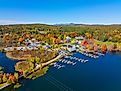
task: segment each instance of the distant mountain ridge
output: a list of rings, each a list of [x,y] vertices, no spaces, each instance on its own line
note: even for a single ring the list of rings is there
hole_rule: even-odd
[[[34,23],[30,24],[14,24],[0,25],[1,26],[22,26],[23,25],[24,26],[29,25],[29,26],[33,25],[37,25],[38,27],[38,25],[45,26],[121,26],[121,24],[83,24],[71,23],[67,23],[63,24],[65,23],[59,24],[47,24],[37,23]]]
[[[64,24],[54,24],[57,26],[114,26],[112,25],[117,26],[121,26],[121,24],[81,24],[71,23],[68,23]]]

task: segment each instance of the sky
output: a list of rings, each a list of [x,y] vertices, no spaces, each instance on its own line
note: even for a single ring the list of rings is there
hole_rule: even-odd
[[[121,24],[121,0],[0,0],[0,24],[10,24],[35,23],[56,24],[74,23],[87,24]]]

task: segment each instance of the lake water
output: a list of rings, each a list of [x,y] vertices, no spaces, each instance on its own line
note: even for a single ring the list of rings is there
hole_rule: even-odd
[[[3,68],[3,71],[7,73],[8,72],[9,73],[13,73],[14,71],[14,66],[16,62],[17,61],[12,60],[7,58],[5,54],[0,52],[0,66],[4,67]]]
[[[21,87],[17,89],[13,89],[13,87],[11,86],[6,88],[0,91],[121,91],[121,55],[116,53],[113,54],[109,53],[108,53],[104,56],[102,56],[97,59],[89,58],[82,55],[78,53],[74,53],[73,56],[80,58],[88,59],[89,60],[87,63],[83,63],[72,60],[70,60],[78,63],[75,65],[74,66],[65,64],[65,67],[60,69],[58,69],[54,67],[51,66],[45,75],[34,80],[28,80],[24,79],[20,81],[22,85]],[[13,66],[15,63],[15,61],[13,61],[5,57],[5,54],[1,53],[0,54],[0,65],[3,66],[4,66],[4,71],[7,72],[12,72],[14,71],[14,67]]]

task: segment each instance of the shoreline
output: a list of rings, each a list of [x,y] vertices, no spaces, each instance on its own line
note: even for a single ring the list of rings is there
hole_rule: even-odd
[[[56,57],[52,59],[47,62],[41,64],[42,66],[43,67],[50,64],[51,63],[52,63],[59,59],[63,57],[62,55],[60,55],[56,56]]]
[[[0,91],[1,90],[9,86],[10,85],[12,85],[8,83],[4,83],[3,86],[0,87]]]
[[[42,64],[42,67],[46,66],[55,61],[58,59],[59,59],[64,56],[61,55],[60,55],[56,56],[56,57],[52,59],[47,62],[43,63],[35,69],[39,69]],[[11,56],[11,52],[7,52],[6,54],[6,58],[7,57],[11,59],[18,60],[18,58],[13,57]],[[10,85],[12,84],[4,83],[6,84],[2,84],[4,85],[0,87],[0,91],[1,90],[9,86]],[[24,58],[22,58],[20,59],[19,57],[19,61],[20,60]],[[21,78],[20,76],[19,78]]]
[[[11,55],[11,52],[7,52],[5,53],[7,58],[15,60],[22,61],[27,59],[29,58],[25,58],[15,57]]]

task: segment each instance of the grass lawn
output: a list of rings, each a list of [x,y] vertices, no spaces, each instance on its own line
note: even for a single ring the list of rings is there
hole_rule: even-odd
[[[118,44],[119,43],[110,42],[106,41],[108,42],[96,41],[96,44],[102,45],[100,44],[106,44],[107,46],[110,45],[114,44]]]

